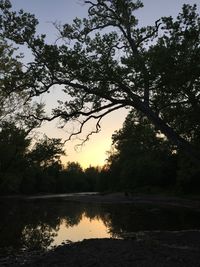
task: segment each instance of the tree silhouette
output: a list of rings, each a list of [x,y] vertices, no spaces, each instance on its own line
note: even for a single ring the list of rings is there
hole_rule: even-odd
[[[144,116],[133,111],[131,111],[126,118],[122,128],[114,133],[112,137],[112,150],[108,158],[108,164],[111,174],[110,174],[113,178],[113,183],[118,190],[132,190],[140,186],[150,185],[151,186],[162,186],[164,187],[173,185],[176,183],[177,159],[177,155],[173,154],[174,150],[174,146],[172,145],[162,136],[155,129]]]
[[[72,24],[66,24],[57,27],[60,34],[60,45],[56,44],[50,45],[45,42],[45,35],[39,36],[35,35],[37,22],[34,16],[24,12],[17,13],[10,10],[9,0],[0,2],[1,10],[1,36],[19,45],[27,45],[31,51],[34,59],[20,75],[20,79],[12,79],[14,91],[20,86],[29,93],[30,97],[40,95],[50,90],[53,85],[62,85],[63,90],[66,94],[66,100],[60,100],[58,107],[54,109],[51,117],[38,116],[40,120],[52,120],[59,117],[64,124],[71,120],[79,120],[80,128],[75,134],[81,132],[85,124],[91,119],[96,119],[96,132],[100,131],[100,122],[103,117],[115,110],[125,107],[131,107],[141,112],[179,148],[199,163],[199,152],[195,148],[193,137],[199,132],[199,81],[199,51],[200,21],[196,6],[184,5],[182,11],[175,20],[171,16],[156,21],[154,26],[138,27],[138,22],[134,12],[143,6],[142,1],[120,0],[111,1],[107,0],[84,1],[88,6],[88,18],[81,19],[76,18]]]

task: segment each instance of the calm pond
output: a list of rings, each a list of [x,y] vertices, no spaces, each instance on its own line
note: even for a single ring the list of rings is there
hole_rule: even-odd
[[[0,255],[6,251],[16,251],[24,249],[48,249],[53,246],[57,246],[68,240],[73,241],[78,241],[87,238],[102,238],[107,237],[122,238],[124,233],[131,232],[135,232],[147,230],[175,230],[200,229],[200,212],[191,211],[190,209],[176,208],[164,208],[141,204],[103,204],[81,203],[66,201],[64,197],[58,198],[28,199],[14,198],[0,198],[0,211],[1,215],[0,226]]]

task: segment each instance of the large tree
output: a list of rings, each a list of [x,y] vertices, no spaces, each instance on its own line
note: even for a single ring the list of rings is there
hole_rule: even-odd
[[[12,11],[9,0],[1,0],[0,5],[1,9],[0,24],[0,35],[5,39],[11,40],[18,45],[26,45],[32,51],[33,61],[29,63],[20,75],[20,80],[15,80],[15,88],[25,88],[31,98],[49,91],[55,85],[59,85],[58,90],[62,87],[67,99],[59,101],[58,107],[52,111],[52,117],[40,117],[41,120],[51,120],[58,117],[64,123],[77,119],[80,123],[79,133],[85,124],[91,119],[97,119],[96,132],[100,130],[100,122],[103,117],[115,110],[126,107],[131,107],[141,112],[180,149],[199,163],[200,157],[199,152],[195,147],[199,137],[199,90],[200,80],[199,76],[200,70],[200,20],[196,6],[184,5],[181,12],[176,19],[170,17],[157,20],[154,26],[139,27],[135,15],[135,11],[143,6],[142,1],[122,0],[98,0],[84,1],[88,6],[88,18],[81,19],[76,18],[72,24],[57,25],[60,36],[54,45],[45,43],[45,36],[36,36],[36,26],[38,22],[33,15],[21,11],[17,13]]]
[[[176,181],[177,161],[177,155],[173,153],[174,149],[170,142],[161,136],[149,122],[146,117],[142,116],[133,110],[127,115],[122,128],[114,133],[112,137],[112,148],[107,159],[108,163],[108,168],[111,174],[113,185],[118,189],[125,189],[130,190],[142,185],[142,186],[147,185],[162,186],[164,187],[174,185]]]

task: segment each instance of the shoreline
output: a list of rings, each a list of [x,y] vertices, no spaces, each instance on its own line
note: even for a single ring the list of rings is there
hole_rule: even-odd
[[[79,195],[75,196],[64,197],[63,200],[68,201],[87,202],[107,204],[139,204],[144,204],[170,206],[188,208],[194,209],[198,211],[199,210],[200,212],[200,200],[196,200],[187,198],[175,197],[168,196],[150,195],[132,195],[126,196],[125,194],[121,193],[110,193],[112,194],[107,194],[103,195],[99,194],[93,195],[77,196]]]
[[[70,201],[84,203],[88,203],[111,204],[145,204],[159,206],[165,206],[174,207],[187,208],[195,210],[200,212],[200,199],[191,198],[187,197],[169,196],[158,195],[136,194],[130,194],[126,195],[123,193],[117,192],[119,193],[108,193],[104,194],[96,192],[92,193],[93,192],[87,193],[80,193],[58,194],[45,195],[25,196],[21,196],[19,197],[25,200],[56,199],[60,199],[63,201]]]
[[[62,245],[52,250],[41,253],[37,253],[31,252],[8,259],[5,265],[0,261],[0,266],[20,266],[30,267],[39,266],[44,267],[48,266],[89,267],[93,266],[104,267],[123,267],[121,266],[130,267],[134,266],[143,267],[186,267],[188,266],[199,267],[200,257],[200,231],[191,230],[189,231],[176,231],[172,232],[168,231],[149,231],[145,233],[138,233],[127,238],[123,239],[101,238],[103,239],[86,239],[82,241]]]
[[[149,205],[157,207],[181,208],[185,208],[200,212],[200,198],[187,196],[173,196],[154,194],[156,195],[150,194],[127,194],[119,192],[113,193],[84,192],[82,193],[77,193],[55,194],[28,195],[0,196],[0,200],[13,199],[24,200],[26,201],[60,199],[58,200],[64,201],[84,203],[111,204],[126,204],[141,205],[139,204]]]

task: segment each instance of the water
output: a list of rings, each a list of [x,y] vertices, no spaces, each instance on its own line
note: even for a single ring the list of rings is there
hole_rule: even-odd
[[[99,204],[70,202],[65,200],[63,195],[58,198],[28,199],[0,199],[0,211],[1,215],[0,226],[0,255],[6,251],[17,251],[23,249],[48,249],[54,246],[58,246],[64,242],[77,241],[87,238],[102,238],[106,237],[121,238],[127,233],[149,230],[177,230],[200,229],[200,213],[189,209],[177,208],[163,208],[150,205],[116,204]]]

